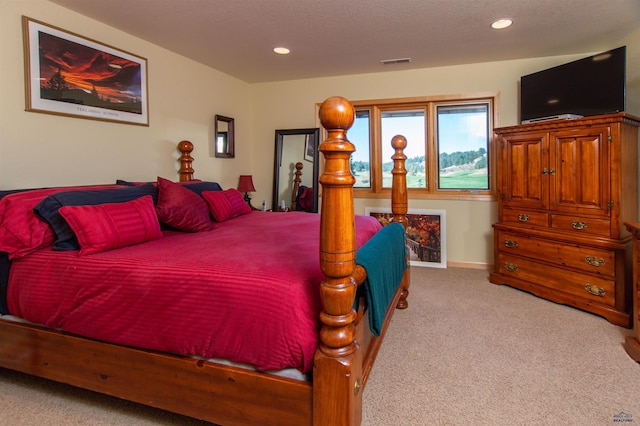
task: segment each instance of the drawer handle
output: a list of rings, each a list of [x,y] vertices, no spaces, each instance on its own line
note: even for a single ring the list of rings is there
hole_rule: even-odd
[[[543,168],[542,173],[542,174],[546,174],[555,175],[556,171],[554,168],[546,169],[548,168]]]
[[[522,222],[526,222],[531,218],[526,214],[518,214],[518,220]]]
[[[585,229],[587,228],[587,224],[583,222],[577,221],[575,221],[575,220],[571,222],[571,225],[574,229],[579,230]]]
[[[510,248],[514,248],[518,247],[518,243],[516,241],[512,240],[505,240],[504,243],[506,247]]]
[[[516,272],[514,271],[518,270],[518,266],[517,265],[512,263],[507,262],[505,263],[505,267],[508,271],[512,272]]]
[[[590,265],[595,267],[599,267],[605,265],[605,263],[604,259],[600,258],[599,259],[595,257],[586,256],[585,259],[586,262]]]
[[[590,294],[602,297],[603,296],[605,295],[605,290],[602,288],[590,284],[586,284],[585,288]]]

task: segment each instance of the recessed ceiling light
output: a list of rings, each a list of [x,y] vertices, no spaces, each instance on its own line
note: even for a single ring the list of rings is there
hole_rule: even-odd
[[[276,53],[281,55],[285,55],[290,53],[290,51],[288,48],[284,47],[276,47],[272,50]]]
[[[509,18],[503,18],[495,21],[491,24],[491,28],[496,29],[503,29],[508,27],[512,25],[513,21]]]

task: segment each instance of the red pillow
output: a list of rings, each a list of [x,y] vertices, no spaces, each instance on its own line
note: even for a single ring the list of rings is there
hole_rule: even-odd
[[[158,201],[155,208],[159,221],[173,228],[184,231],[190,232],[194,232],[210,230],[212,226],[210,215],[207,203],[197,194],[181,185],[160,177],[157,178],[158,196]]]
[[[201,195],[209,205],[209,209],[217,222],[222,222],[238,216],[250,213],[251,209],[244,199],[241,193],[235,189],[228,189],[221,191],[204,191]]]
[[[154,240],[163,237],[154,207],[153,200],[150,194],[127,202],[80,206],[62,206],[59,211],[76,235],[81,248],[79,254],[83,255],[97,253]]]
[[[0,199],[0,250],[9,253],[9,259],[17,259],[39,249],[52,246],[55,239],[55,235],[50,225],[33,212],[34,207],[40,203],[43,199],[51,194],[63,191],[94,189],[107,189],[118,188],[122,186],[110,185],[94,185],[92,186],[58,187],[28,190],[7,195]]]

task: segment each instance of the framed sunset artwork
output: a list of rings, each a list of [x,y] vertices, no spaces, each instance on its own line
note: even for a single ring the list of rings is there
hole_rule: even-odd
[[[25,67],[26,111],[148,126],[147,63],[146,59],[27,17],[22,16],[23,28]]]

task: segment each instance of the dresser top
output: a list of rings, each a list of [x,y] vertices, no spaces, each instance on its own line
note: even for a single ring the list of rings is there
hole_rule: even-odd
[[[640,118],[623,112],[617,113],[601,115],[589,116],[581,118],[554,120],[511,126],[497,128],[493,129],[496,134],[503,134],[535,130],[552,130],[576,127],[586,127],[590,126],[614,123],[621,123],[632,126],[640,127]]]

